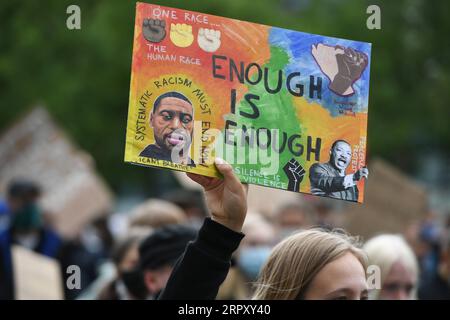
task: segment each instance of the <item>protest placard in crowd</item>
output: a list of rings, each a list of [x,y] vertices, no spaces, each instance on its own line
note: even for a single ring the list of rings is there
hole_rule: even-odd
[[[111,191],[96,171],[93,160],[89,154],[77,147],[57,125],[43,107],[37,107],[32,110],[16,123],[0,137],[0,192],[5,194],[8,184],[15,179],[26,179],[36,182],[43,190],[40,202],[44,211],[57,231],[64,236],[70,238],[77,236],[84,226],[95,218],[106,214],[113,206],[113,196]]]
[[[340,39],[279,28],[189,11],[137,2],[125,154],[125,161],[140,165],[161,167],[212,176],[219,176],[213,162],[216,157],[222,158],[231,164],[242,182],[363,203],[364,185],[367,176],[366,153],[370,58],[371,47],[369,43]]]
[[[64,299],[63,283],[62,274],[58,261],[52,258],[39,254],[21,246],[12,245],[12,259],[14,272],[15,294],[15,298],[19,300],[60,300]]]

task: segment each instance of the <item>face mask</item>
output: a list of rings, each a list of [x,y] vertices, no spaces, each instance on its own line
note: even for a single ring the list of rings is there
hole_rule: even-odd
[[[238,265],[239,267],[247,278],[252,281],[256,280],[261,268],[269,256],[271,252],[271,247],[267,246],[255,246],[251,247],[243,248],[240,253],[238,261]]]
[[[137,269],[129,271],[126,271],[122,273],[121,278],[127,289],[131,295],[138,299],[145,299],[148,293],[146,286],[145,286],[143,274],[141,270]]]
[[[12,227],[18,231],[30,231],[34,229],[40,228],[42,224],[41,216],[40,215],[40,211],[37,205],[32,203],[26,205],[22,208],[13,213],[12,218]]]

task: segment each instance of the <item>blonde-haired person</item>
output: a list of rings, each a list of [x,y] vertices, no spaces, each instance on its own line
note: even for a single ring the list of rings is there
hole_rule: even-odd
[[[370,294],[371,298],[383,300],[409,300],[416,299],[418,280],[418,263],[413,251],[401,235],[387,234],[382,234],[374,237],[367,241],[363,248],[367,253],[369,260],[369,265],[377,266],[380,270],[381,281],[381,288],[372,290]]]
[[[298,232],[286,238],[275,247],[262,269],[256,285],[257,288],[253,299],[287,300],[302,299],[309,300],[313,299],[342,300],[351,300],[368,299],[366,276],[367,256],[360,247],[359,242],[356,238],[350,236],[341,230],[326,231],[322,229],[312,229]]]
[[[181,208],[174,204],[165,200],[155,199],[152,198],[147,200],[133,208],[129,217],[129,226],[128,224],[129,233],[134,233],[141,234],[146,231],[149,234],[152,230],[173,224],[183,224],[187,222],[187,218]]]
[[[320,230],[310,230],[291,235],[274,248],[260,274],[254,299],[366,299],[368,295],[365,270],[366,257],[353,238],[341,232],[331,232]],[[216,159],[216,167],[225,179],[188,174],[190,178],[203,186],[211,218],[206,219],[195,240],[187,245],[185,251],[176,264],[164,290],[158,299],[215,299],[220,285],[224,280],[230,268],[231,255],[237,248],[243,237],[242,228],[247,212],[247,186],[242,184],[235,175],[231,166],[220,159]]]

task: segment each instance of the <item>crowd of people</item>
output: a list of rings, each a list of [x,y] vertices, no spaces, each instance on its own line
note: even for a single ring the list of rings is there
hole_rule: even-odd
[[[126,215],[127,224],[126,231],[118,237],[110,230],[107,217],[96,219],[86,230],[95,235],[96,242],[84,234],[72,239],[65,239],[52,227],[51,218],[41,208],[38,201],[42,192],[36,182],[25,180],[12,180],[0,204],[0,299],[15,299],[15,280],[11,249],[13,244],[21,246],[59,262],[64,285],[68,276],[64,269],[73,264],[81,269],[81,285],[75,289],[64,286],[65,299],[129,300],[136,299],[401,299],[450,299],[450,223],[444,224],[431,212],[409,226],[400,234],[379,234],[368,240],[350,235],[333,219],[337,214],[317,196],[314,201],[297,201],[286,203],[271,213],[251,212],[247,207],[247,186],[238,181],[230,165],[219,160],[215,164],[225,179],[212,178],[189,174],[190,178],[203,187],[204,193],[179,189],[159,198],[148,199],[130,210]]]

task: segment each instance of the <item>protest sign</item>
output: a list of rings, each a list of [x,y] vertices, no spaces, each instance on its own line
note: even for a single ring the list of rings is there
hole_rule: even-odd
[[[370,59],[371,44],[367,43],[321,36],[189,11],[137,2],[125,154],[125,161],[140,165],[166,168],[212,176],[220,176],[213,164],[215,157],[221,157],[231,164],[242,182],[352,201],[363,202],[366,150]]]
[[[91,156],[74,144],[43,107],[38,107],[33,109],[17,122],[0,137],[0,193],[5,193],[8,185],[13,179],[24,178],[36,182],[43,190],[40,200],[41,207],[47,214],[56,230],[65,237],[70,238],[77,237],[86,224],[108,213],[113,205],[113,194],[102,178],[98,174]]]
[[[12,245],[12,259],[14,271],[15,297],[18,300],[60,300],[64,299],[63,284],[62,274],[59,263],[54,259],[34,252],[26,248],[16,245]]]

